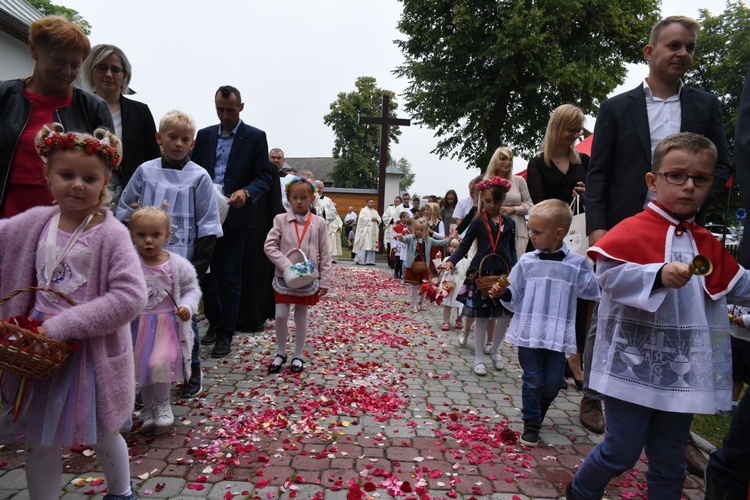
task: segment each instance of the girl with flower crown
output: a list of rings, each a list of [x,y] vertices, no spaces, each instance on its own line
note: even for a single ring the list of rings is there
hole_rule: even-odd
[[[479,196],[480,214],[472,220],[459,247],[441,267],[453,271],[456,265],[469,251],[475,239],[477,243],[476,253],[469,266],[464,283],[459,290],[457,300],[465,305],[462,315],[476,318],[474,339],[475,347],[474,374],[485,377],[487,371],[484,361],[484,347],[491,319],[495,318],[493,342],[490,351],[493,367],[497,370],[502,370],[502,359],[499,349],[510,319],[509,312],[501,305],[499,301],[481,293],[477,287],[476,280],[480,273],[481,264],[481,276],[507,274],[518,259],[515,244],[515,224],[511,218],[500,212],[506,195],[511,186],[509,181],[500,177],[479,181],[476,186]]]
[[[292,373],[301,373],[304,369],[303,352],[307,336],[308,306],[317,304],[320,298],[326,294],[330,286],[332,265],[328,239],[328,229],[325,219],[313,215],[310,210],[315,198],[316,188],[306,177],[295,177],[288,182],[285,188],[287,199],[291,206],[292,210],[275,216],[272,228],[267,237],[264,248],[266,254],[275,267],[275,275],[273,282],[276,303],[275,320],[277,347],[276,353],[268,368],[268,374],[279,373],[287,360],[288,321],[292,304],[295,305],[294,317],[295,327],[295,347],[290,369]],[[299,267],[303,262],[302,252],[312,265],[315,278],[309,285],[297,288],[291,286],[284,280],[285,272],[292,267]]]
[[[128,451],[120,430],[130,424],[135,391],[134,360],[129,324],[146,304],[146,286],[137,255],[128,238],[128,231],[106,208],[109,198],[107,188],[112,172],[119,165],[122,152],[120,140],[109,132],[98,128],[94,137],[78,133],[63,133],[61,124],[49,124],[36,135],[35,146],[44,163],[43,173],[56,204],[50,207],[37,207],[0,222],[0,296],[5,297],[15,290],[38,286],[65,293],[76,306],[48,292],[25,293],[14,298],[0,308],[0,317],[28,315],[40,322],[39,333],[59,341],[77,343],[77,347],[52,378],[41,382],[33,382],[5,372],[2,379],[0,405],[0,437],[15,438],[23,434],[27,448],[26,473],[30,499],[59,498],[62,470],[61,447],[92,445],[106,477],[108,490],[107,499],[136,499],[130,482]]]

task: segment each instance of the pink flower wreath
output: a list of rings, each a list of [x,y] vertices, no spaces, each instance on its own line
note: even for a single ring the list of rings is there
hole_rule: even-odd
[[[476,188],[480,192],[493,186],[499,186],[503,191],[508,192],[511,187],[511,183],[507,180],[501,177],[496,176],[490,179],[484,179],[476,184]]]

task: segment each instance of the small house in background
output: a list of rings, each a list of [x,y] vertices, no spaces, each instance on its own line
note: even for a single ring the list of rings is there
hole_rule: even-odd
[[[378,207],[378,194],[377,189],[365,189],[336,187],[332,179],[332,174],[335,161],[334,157],[286,157],[286,163],[293,168],[297,175],[306,170],[311,170],[316,180],[321,180],[325,187],[325,194],[331,198],[336,204],[339,215],[344,216],[349,206],[353,206],[358,213],[366,204],[367,199],[371,198],[375,200],[375,208],[382,214],[384,208]],[[385,200],[386,206],[390,205],[394,197],[399,195],[399,183],[405,174],[395,166],[387,166],[386,173]]]
[[[34,62],[31,57],[28,44],[29,34],[29,27],[32,22],[42,16],[34,7],[24,0],[0,0],[0,53],[2,57],[2,64],[0,64],[0,81],[22,78],[26,78],[31,75],[34,67]]]

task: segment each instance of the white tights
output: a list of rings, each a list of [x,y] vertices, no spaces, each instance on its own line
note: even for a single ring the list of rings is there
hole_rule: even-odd
[[[453,308],[450,306],[443,306],[443,323],[450,323],[450,319],[451,313]]]
[[[492,337],[492,345],[490,351],[490,356],[495,356],[499,351],[500,346],[505,337],[505,334],[510,321],[510,316],[506,314],[496,318],[485,318],[477,317],[475,320],[474,345],[475,349],[475,365],[479,363],[484,363],[484,346],[489,333]]]
[[[28,446],[27,450],[26,465],[26,474],[29,496],[30,500],[47,500],[60,497],[61,491],[62,465],[62,458],[60,446]],[[114,434],[99,435],[97,444],[93,447],[99,462],[103,469],[107,484],[108,493],[115,495],[128,495],[130,491],[130,480],[129,457],[125,439],[116,431]]]
[[[419,295],[419,290],[420,292],[421,285],[417,284],[412,284],[411,287],[411,301],[412,307],[414,307],[422,304],[422,299]]]
[[[168,402],[170,398],[171,384],[169,383],[156,383],[149,385],[145,385],[140,388],[141,395],[144,406],[148,406],[153,405],[155,401]]]
[[[291,304],[282,303],[276,304],[275,315],[275,325],[277,340],[277,353],[284,356],[287,356],[288,323],[290,312]],[[302,358],[303,350],[305,345],[307,333],[307,321],[308,305],[303,305],[295,304],[294,313],[294,320],[296,329],[295,336],[295,348],[293,357]]]

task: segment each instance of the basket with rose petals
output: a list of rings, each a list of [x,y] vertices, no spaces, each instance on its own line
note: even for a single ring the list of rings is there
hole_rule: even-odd
[[[47,379],[55,373],[65,361],[77,344],[71,342],[67,343],[56,340],[40,334],[38,328],[42,325],[38,321],[24,316],[17,316],[0,320],[0,370],[5,370],[35,381],[42,381]],[[63,293],[45,287],[29,287],[11,292],[8,297],[0,299],[0,306],[4,305],[8,300],[22,293],[41,291],[53,293],[59,296],[74,306],[76,304]]]

